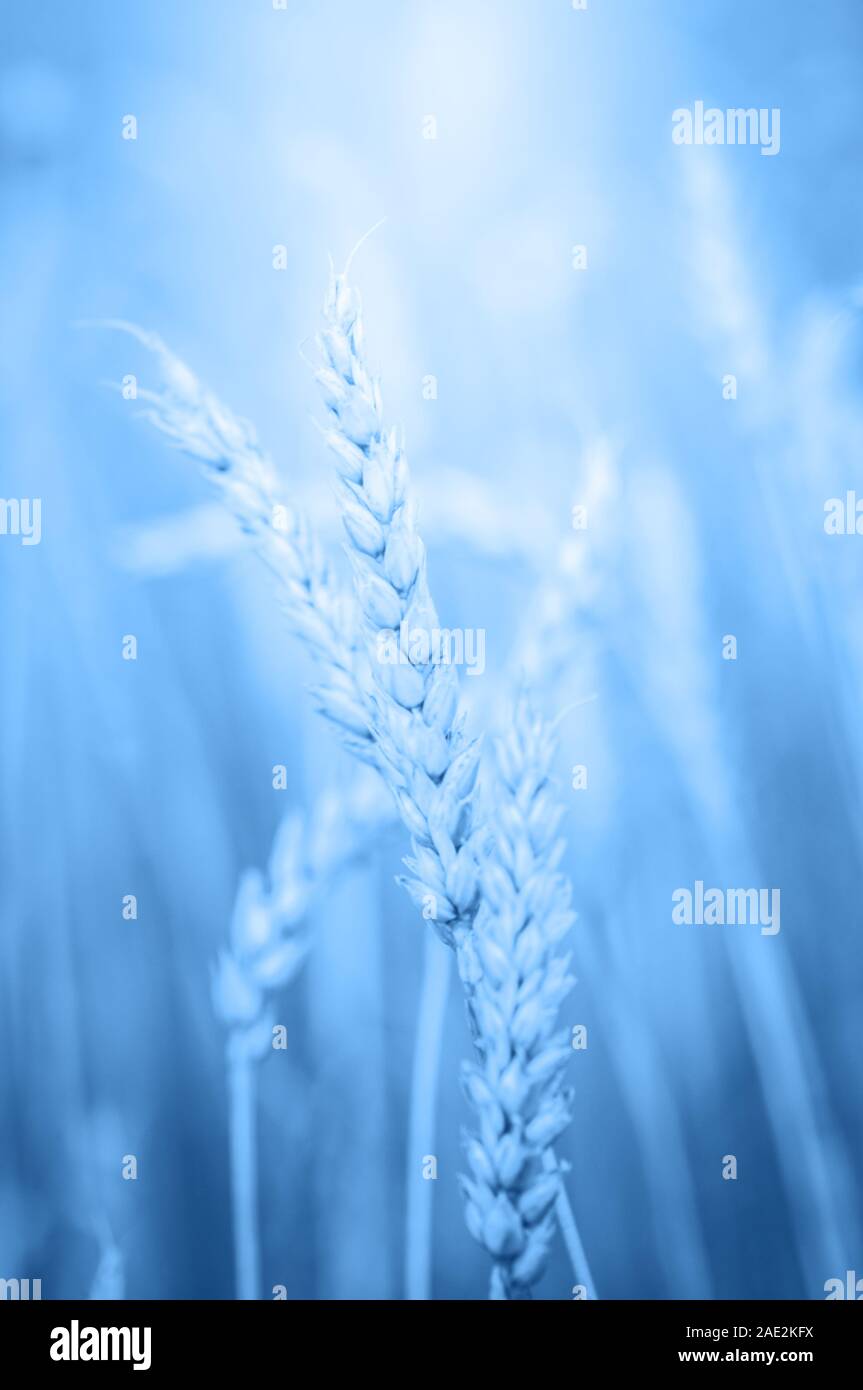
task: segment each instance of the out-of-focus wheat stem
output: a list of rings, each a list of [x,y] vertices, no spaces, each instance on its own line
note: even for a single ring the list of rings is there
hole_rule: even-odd
[[[575,1219],[556,1155],[552,1149],[547,1149],[543,1155],[543,1164],[546,1171],[558,1177],[559,1189],[556,1204],[557,1217],[568,1254],[576,1283],[583,1286],[588,1299],[593,1300],[597,1298],[596,1290],[587,1256]]]
[[[431,1298],[432,1247],[432,1222],[435,1180],[424,1173],[426,1159],[436,1158],[436,1120],[440,1059],[452,961],[451,953],[432,932],[426,932],[421,993],[412,1072],[407,1149],[406,1196],[405,1295],[408,1300],[427,1300]]]
[[[233,1220],[236,1280],[236,1297],[240,1300],[255,1300],[259,1298],[260,1261],[258,1225],[256,1103],[256,1064],[254,1059],[241,1049],[232,1049],[229,1045],[228,1074]]]
[[[274,992],[292,980],[305,961],[309,948],[308,912],[314,901],[353,862],[361,858],[392,815],[390,802],[378,775],[363,767],[345,791],[321,793],[307,822],[297,811],[286,816],[276,832],[265,878],[255,870],[247,871],[240,880],[232,917],[230,949],[222,951],[211,972],[214,1013],[230,1030],[227,1046],[232,1197],[235,1239],[238,1298],[258,1297],[249,1291],[257,1282],[256,1142],[254,1123],[256,1069],[271,1047],[273,1018],[269,1005]]]

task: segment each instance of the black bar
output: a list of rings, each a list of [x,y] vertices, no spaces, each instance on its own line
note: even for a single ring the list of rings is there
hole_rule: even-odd
[[[480,1303],[412,1304],[280,1302],[66,1302],[48,1300],[0,1304],[0,1348],[4,1370],[16,1362],[23,1373],[33,1370],[58,1376],[132,1373],[135,1357],[149,1377],[212,1371],[221,1376],[281,1365],[286,1378],[317,1379],[342,1358],[366,1373],[384,1357],[400,1380],[427,1373],[436,1362],[451,1375],[472,1347],[482,1346],[482,1360],[525,1356],[529,1347],[544,1347],[549,1359],[541,1379],[548,1379],[557,1364],[567,1374],[586,1370],[654,1372],[714,1365],[732,1370],[741,1365],[761,1365],[764,1371],[796,1364],[820,1375],[835,1370],[859,1377],[862,1322],[859,1310],[841,1301],[705,1302],[603,1301],[599,1302],[487,1304]],[[83,1359],[80,1354],[104,1346],[88,1329],[127,1329],[104,1337],[105,1360]],[[79,1351],[78,1360],[52,1360],[52,1345],[60,1352]],[[314,1353],[318,1371],[300,1371],[301,1359]],[[452,1330],[457,1340],[428,1335]],[[402,1343],[415,1329],[421,1340]],[[107,1359],[114,1350],[130,1359]]]

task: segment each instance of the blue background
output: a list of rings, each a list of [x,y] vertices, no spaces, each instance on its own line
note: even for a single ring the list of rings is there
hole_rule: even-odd
[[[389,417],[404,422],[434,589],[446,624],[487,629],[487,672],[464,682],[476,728],[491,727],[518,670],[533,676],[542,708],[561,719],[558,775],[579,919],[572,940],[578,984],[562,1021],[588,1025],[590,1046],[572,1057],[576,1118],[563,1142],[571,1198],[603,1297],[823,1297],[824,1280],[863,1268],[861,1229],[861,574],[863,537],[824,535],[824,501],[863,485],[861,186],[863,8],[852,0],[591,0],[584,14],[564,0],[288,0],[189,0],[139,5],[7,2],[0,59],[0,496],[42,498],[42,544],[0,538],[0,1277],[42,1277],[44,1297],[88,1296],[109,1228],[129,1298],[230,1297],[233,1290],[223,1033],[211,1010],[208,967],[226,936],[240,871],[265,862],[280,815],[355,775],[308,701],[309,658],[285,630],[267,576],[220,518],[206,481],[101,384],[154,366],[131,339],[77,322],[122,317],[159,333],[232,408],[251,419],[340,565],[339,538],[310,367],[328,269],[383,215],[354,265]],[[315,911],[311,959],[277,1005],[291,1043],[262,1064],[260,1101],[262,1280],[300,1298],[400,1297],[405,1115],[425,924],[393,881],[405,839],[395,827]],[[484,1298],[488,1259],[465,1232],[458,1189],[464,1010],[453,987],[444,1049],[435,1214],[435,1297]],[[672,927],[671,892],[696,881],[781,888],[782,929]],[[670,113],[694,104],[781,108],[781,150],[675,147]],[[567,1299],[572,1280],[558,1247],[539,1295]],[[572,505],[588,501],[588,531],[572,530]],[[121,660],[122,636],[138,636],[138,662]],[[125,1153],[138,1155],[138,1182],[120,1178]],[[120,917],[125,893],[138,895],[138,922]],[[288,766],[288,791],[272,790],[273,764]],[[738,1181],[721,1180],[724,1154],[737,1155]],[[588,790],[570,789],[576,763],[589,767]],[[724,635],[737,636],[738,661],[722,660]],[[724,374],[737,376],[738,399],[723,400]],[[120,138],[127,113],[138,120],[138,140]],[[572,246],[584,244],[589,268],[573,270]]]

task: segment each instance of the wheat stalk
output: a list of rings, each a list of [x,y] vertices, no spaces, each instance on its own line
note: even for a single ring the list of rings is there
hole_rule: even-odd
[[[109,1224],[103,1220],[98,1229],[99,1251],[98,1263],[89,1288],[88,1299],[92,1301],[112,1301],[124,1299],[126,1286],[124,1257],[120,1248],[115,1241]]]
[[[424,1302],[432,1297],[433,1184],[423,1171],[427,1157],[435,1153],[440,1068],[446,1010],[452,971],[452,951],[442,945],[433,932],[425,932],[421,983],[417,1012],[409,1100],[405,1179],[406,1189],[404,1268],[405,1299]]]
[[[498,1151],[476,1143],[468,1152],[487,1180],[483,1188],[476,1174],[466,1212],[469,1226],[495,1257],[492,1297],[521,1297],[543,1270],[558,1204],[573,1259],[594,1292],[551,1145],[569,1121],[568,1095],[559,1079],[568,1051],[550,1033],[550,1019],[571,984],[564,959],[553,954],[552,945],[569,926],[568,884],[554,872],[563,847],[553,839],[562,812],[554,809],[545,784],[553,743],[520,702],[516,729],[497,746],[501,774],[497,834],[492,843],[478,816],[474,789],[479,760],[479,743],[463,745],[455,672],[420,661],[392,666],[371,662],[376,694],[371,732],[382,751],[402,816],[413,836],[412,877],[399,879],[456,954],[475,1043],[486,1070],[503,1057],[507,1027],[513,1028],[506,1065],[499,1076],[469,1071],[466,1084],[487,1100],[481,1133],[490,1142],[502,1100],[509,1101],[498,1135],[510,1165],[498,1171]],[[408,488],[407,464],[396,432],[383,427],[380,387],[365,364],[360,298],[343,274],[331,272],[321,344],[327,363],[316,374],[330,411],[331,427],[326,433],[342,482],[340,498],[359,604],[371,649],[383,631],[438,627]],[[426,980],[436,999],[425,1017],[425,991],[418,1044],[427,1036],[438,1047],[445,990],[436,984],[427,961]],[[514,1018],[498,1012],[506,1001],[519,1008]],[[436,1061],[426,1061],[428,1076],[436,1076]]]
[[[307,896],[306,882],[295,870],[301,821],[292,816],[280,827],[270,860],[269,887],[258,870],[247,870],[241,877],[232,917],[230,950],[222,950],[212,970],[213,1010],[228,1030],[226,1057],[229,1104],[230,1165],[237,1299],[259,1299],[258,1169],[256,1116],[257,1094],[257,1066],[272,1043],[274,1019],[270,1001],[272,991],[289,981],[302,964],[309,943],[298,927],[303,920]]]
[[[257,1205],[256,1068],[272,1043],[274,1019],[271,997],[298,974],[310,947],[308,916],[312,906],[348,866],[363,855],[391,818],[391,804],[377,775],[364,768],[343,793],[327,792],[318,798],[310,818],[294,811],[285,817],[276,832],[265,877],[258,870],[248,870],[241,876],[232,916],[229,948],[222,951],[212,969],[212,997],[215,1014],[228,1029],[226,1053],[228,1083],[232,1205],[237,1291],[239,1300],[259,1298],[259,1247]]]

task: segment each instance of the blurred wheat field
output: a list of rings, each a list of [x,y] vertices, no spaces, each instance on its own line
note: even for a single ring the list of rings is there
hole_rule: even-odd
[[[92,325],[120,319],[158,337],[225,411],[253,424],[275,491],[322,547],[309,606],[359,651],[361,630],[341,626],[358,554],[384,554],[368,516],[351,512],[353,558],[345,555],[340,508],[314,374],[326,279],[378,219],[350,272],[364,293],[364,362],[382,381],[386,425],[403,426],[434,608],[446,630],[483,635],[483,669],[459,671],[467,734],[492,744],[515,727],[511,701],[524,689],[556,735],[548,790],[532,788],[543,837],[557,801],[576,921],[563,944],[576,985],[558,1004],[573,1115],[553,1146],[597,1293],[604,1298],[814,1298],[861,1263],[861,771],[860,533],[824,527],[831,498],[854,514],[863,428],[859,182],[852,174],[863,36],[856,5],[612,0],[584,11],[526,0],[274,7],[227,1],[121,10],[103,0],[33,10],[12,0],[0,67],[2,352],[0,432],[0,1047],[0,1279],[42,1278],[44,1297],[398,1299],[485,1299],[493,1261],[457,1179],[487,1169],[465,1140],[489,1114],[461,1088],[472,1039],[461,969],[438,976],[436,1005],[425,1015],[430,914],[395,882],[411,844],[390,797],[335,738],[308,642],[290,632],[284,596],[203,470],[168,446],[145,416],[165,383],[152,344]],[[696,102],[782,110],[782,149],[673,144],[671,113]],[[697,887],[781,892],[781,926],[674,923],[672,894]],[[558,1218],[533,1297],[570,1300],[577,1279]],[[410,1202],[418,1139],[432,1124],[435,1175]],[[40,499],[39,543],[22,544],[20,500]],[[413,1056],[423,1016],[435,1060],[424,1069]],[[417,1076],[434,1101],[416,1110]]]

